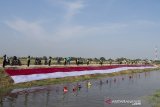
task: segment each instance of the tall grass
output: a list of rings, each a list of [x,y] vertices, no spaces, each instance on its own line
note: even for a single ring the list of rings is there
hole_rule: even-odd
[[[160,90],[157,90],[153,95],[149,96],[149,102],[151,103],[152,107],[160,107]]]

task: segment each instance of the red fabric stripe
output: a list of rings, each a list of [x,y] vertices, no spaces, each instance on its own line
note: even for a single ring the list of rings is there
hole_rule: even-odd
[[[121,67],[136,67],[145,66],[143,65],[114,65],[110,66],[93,66],[81,67],[83,66],[79,67],[66,67],[58,68],[60,67],[48,68],[40,68],[24,69],[10,69],[12,68],[8,69],[5,69],[5,70],[10,76],[19,75],[24,75],[39,74],[49,73],[60,72],[69,72],[76,71],[80,71],[89,70],[87,71],[92,70],[98,70],[111,69]]]

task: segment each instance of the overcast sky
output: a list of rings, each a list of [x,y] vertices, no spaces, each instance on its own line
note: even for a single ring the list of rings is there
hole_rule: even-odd
[[[0,55],[6,54],[9,56],[15,55],[20,56],[29,56],[27,55],[36,56],[59,56],[66,57],[64,56],[87,57],[99,57],[103,56],[107,58],[127,57],[128,58],[145,58],[154,59],[154,49],[156,45],[159,51],[160,45],[160,0],[0,0]]]

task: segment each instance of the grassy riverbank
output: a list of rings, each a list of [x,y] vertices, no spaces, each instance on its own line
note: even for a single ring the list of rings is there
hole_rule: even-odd
[[[160,107],[160,90],[157,90],[153,95],[149,96],[149,102],[151,103],[152,107]]]
[[[57,84],[71,82],[75,82],[87,80],[92,79],[97,79],[99,78],[110,77],[119,75],[130,74],[143,72],[154,71],[152,70],[157,70],[160,68],[152,69],[145,69],[131,70],[127,70],[119,72],[114,73],[102,74],[95,74],[89,75],[77,76],[71,77],[59,78],[51,79],[41,80],[28,82],[24,83],[14,84],[12,79],[3,71],[5,70],[1,68],[0,71],[0,92],[1,92],[12,89],[17,88],[25,88],[35,86],[41,86],[46,85]]]

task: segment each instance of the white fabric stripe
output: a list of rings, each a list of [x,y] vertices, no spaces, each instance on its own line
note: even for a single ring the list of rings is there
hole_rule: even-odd
[[[77,76],[91,74],[96,74],[100,73],[98,74],[106,73],[110,73],[117,72],[130,69],[140,69],[153,68],[157,68],[155,67],[121,67],[119,68],[110,69],[104,70],[97,70],[87,71],[89,70],[81,71],[65,72],[48,73],[42,74],[37,74],[27,75],[23,75],[11,76],[11,77],[14,81],[14,83],[19,83],[31,81],[36,80],[46,79],[55,78],[61,78],[71,76]]]

